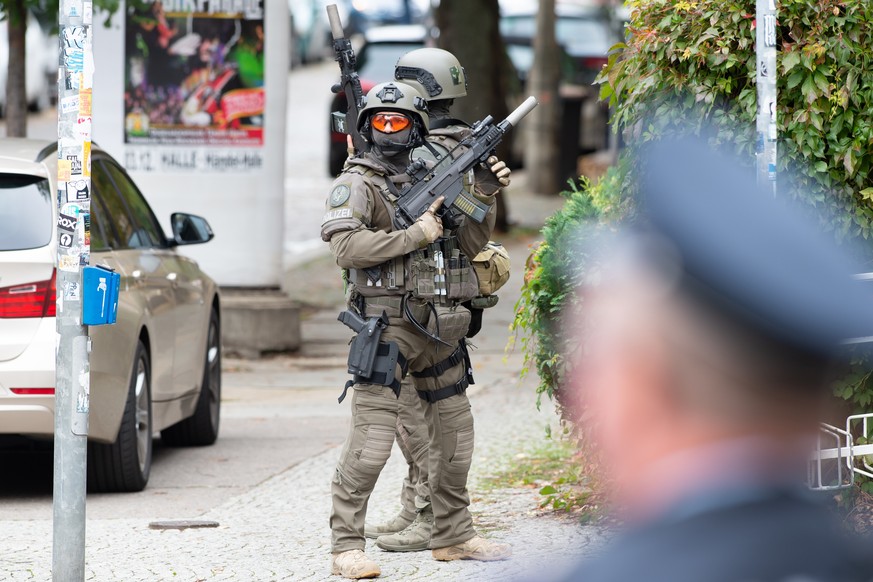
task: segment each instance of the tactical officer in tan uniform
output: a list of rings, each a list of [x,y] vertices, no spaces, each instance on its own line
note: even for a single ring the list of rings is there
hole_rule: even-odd
[[[413,379],[419,398],[426,401],[424,415],[429,431],[429,485],[434,516],[432,547],[435,560],[469,559],[492,560],[509,557],[510,547],[480,538],[472,527],[466,483],[473,450],[473,420],[465,390],[469,383],[469,363],[451,360],[470,324],[470,312],[459,304],[478,295],[478,284],[468,259],[485,246],[494,224],[494,195],[499,187],[498,177],[486,168],[477,171],[476,198],[491,208],[483,224],[448,217],[445,225],[435,214],[442,202],[441,198],[407,230],[393,229],[394,205],[402,193],[410,150],[421,143],[429,128],[425,100],[412,86],[397,82],[379,84],[369,92],[359,118],[359,130],[371,146],[371,151],[350,159],[331,189],[321,237],[328,242],[339,266],[347,271],[350,285],[349,306],[373,328],[382,328],[375,364],[369,377],[356,376],[352,392],[352,426],[332,480],[332,572],[352,579],[379,576],[379,566],[365,555],[364,523],[367,502],[380,472],[389,457],[403,401],[399,399],[400,381],[406,373],[438,372]],[[504,168],[492,158],[489,162],[497,173]],[[376,319],[384,313],[387,327]]]
[[[428,548],[431,540],[433,519],[428,481],[427,456],[428,428],[424,420],[424,402],[419,399],[410,379],[402,383],[400,398],[404,404],[399,411],[396,439],[409,467],[401,494],[402,511],[383,525],[365,526],[365,536],[377,538],[376,546],[389,551],[420,551]],[[455,99],[465,97],[467,83],[464,69],[456,57],[449,52],[438,48],[425,48],[411,51],[400,58],[395,68],[395,78],[416,88],[427,99],[430,127],[427,142],[413,150],[412,159],[435,160],[439,158],[447,159],[450,151],[469,135],[470,129],[468,124],[450,117],[450,109]],[[510,170],[502,162],[496,173],[501,186],[508,186]],[[481,326],[481,309],[471,308],[476,330]],[[456,359],[463,358],[463,352],[456,353]],[[468,191],[472,189],[472,179],[467,184]]]

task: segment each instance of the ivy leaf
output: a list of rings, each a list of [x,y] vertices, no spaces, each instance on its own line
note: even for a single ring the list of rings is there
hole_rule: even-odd
[[[787,73],[797,65],[800,63],[800,54],[796,51],[792,51],[790,52],[785,52],[782,57],[783,72]]]
[[[873,187],[867,187],[869,188],[862,189],[859,193],[862,199],[873,202]]]
[[[788,78],[787,83],[787,88],[791,89],[795,87],[802,82],[806,75],[805,71],[797,70],[791,74]]]
[[[557,493],[557,489],[551,485],[546,485],[540,489],[539,494],[544,495],[553,495]]]
[[[822,92],[824,94],[829,94],[830,90],[828,81],[824,74],[819,70],[818,70],[813,74],[813,78],[816,85]]]
[[[819,96],[813,74],[807,74],[801,86],[801,92],[807,103],[813,103]]]

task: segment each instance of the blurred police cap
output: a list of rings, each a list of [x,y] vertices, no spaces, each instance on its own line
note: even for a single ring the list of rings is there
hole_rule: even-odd
[[[702,138],[675,138],[652,143],[644,149],[640,189],[641,211],[636,224],[637,232],[653,232],[668,240],[678,256],[680,285],[718,309],[764,335],[802,351],[827,357],[839,356],[845,342],[873,336],[873,288],[858,281],[854,276],[861,271],[847,252],[798,208],[796,203],[756,185],[755,169],[727,155],[716,153]]]

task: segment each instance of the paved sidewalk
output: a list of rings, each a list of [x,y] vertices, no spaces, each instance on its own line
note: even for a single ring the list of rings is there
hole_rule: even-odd
[[[339,449],[334,449],[300,464],[203,515],[189,517],[219,521],[218,529],[150,531],[146,520],[120,519],[88,520],[86,580],[105,582],[211,581],[338,580],[329,573],[329,532],[327,524],[330,502],[327,486]],[[515,455],[542,441],[544,425],[553,421],[553,414],[535,410],[530,384],[507,380],[471,392],[477,424],[477,445],[471,489],[476,524],[487,536],[512,543],[515,555],[510,561],[491,563],[459,562],[439,563],[427,553],[386,553],[369,544],[368,551],[382,565],[384,580],[504,581],[513,579],[524,571],[538,572],[532,579],[541,581],[543,571],[558,571],[600,542],[599,530],[537,514],[537,491],[530,489],[509,489],[480,494],[476,485],[483,477],[501,469]],[[0,557],[0,579],[50,581],[52,523],[43,520],[0,522],[6,551]],[[397,497],[404,469],[399,451],[394,452],[370,502],[370,518],[380,520],[388,517],[399,508]]]
[[[222,581],[251,582],[341,580],[330,575],[329,483],[339,451],[338,447],[310,458],[232,498],[204,514],[180,515],[176,518],[216,520],[221,525],[216,529],[150,531],[147,518],[88,519],[86,580],[100,582],[189,582]],[[537,489],[484,490],[479,485],[485,477],[496,474],[518,455],[542,445],[547,425],[556,428],[557,418],[547,401],[536,411],[533,377],[520,382],[521,354],[503,354],[514,304],[519,295],[524,261],[532,237],[522,235],[505,239],[513,259],[513,279],[502,291],[499,305],[488,312],[483,332],[473,340],[480,348],[472,353],[477,384],[469,389],[476,425],[476,443],[470,485],[474,523],[484,535],[513,544],[514,558],[504,562],[435,562],[429,552],[387,553],[368,543],[368,553],[382,565],[382,581],[478,581],[548,580],[582,555],[592,552],[602,541],[600,530],[539,513]],[[336,406],[349,334],[336,321],[336,303],[342,299],[341,282],[329,261],[321,260],[296,273],[306,284],[313,306],[322,307],[303,322],[306,342],[299,354],[258,362],[225,362],[225,383],[244,397],[243,385],[270,386],[275,392],[291,386],[308,389],[297,413],[347,415],[350,400]],[[49,519],[1,520],[0,581],[50,581],[52,526]],[[399,492],[405,468],[399,450],[395,450],[370,500],[369,520],[383,521],[399,511]],[[545,211],[530,198],[531,214]],[[246,406],[245,399],[235,401],[229,411]]]

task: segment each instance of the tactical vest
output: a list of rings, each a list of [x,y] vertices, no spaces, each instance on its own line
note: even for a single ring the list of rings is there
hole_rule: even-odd
[[[373,297],[411,294],[412,297],[442,305],[453,305],[469,300],[478,295],[479,284],[476,273],[469,259],[462,252],[454,235],[406,255],[367,269],[349,269],[349,280],[358,294],[365,298]],[[381,205],[388,217],[388,225],[372,224],[368,226],[387,229],[388,233],[396,230],[393,223],[398,197],[389,185],[387,177],[366,166],[352,166],[345,171],[357,173],[367,178],[376,191],[376,204]]]

